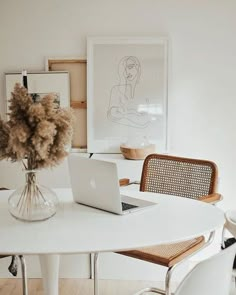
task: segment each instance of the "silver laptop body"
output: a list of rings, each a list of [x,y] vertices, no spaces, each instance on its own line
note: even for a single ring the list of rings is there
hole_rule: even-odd
[[[157,204],[147,201],[138,199],[131,197],[120,195],[119,182],[116,163],[111,162],[80,157],[73,155],[69,155],[68,160],[72,191],[74,200],[75,202],[100,209],[121,215],[136,211],[146,207]],[[129,205],[125,205],[126,209],[122,211],[122,202]]]

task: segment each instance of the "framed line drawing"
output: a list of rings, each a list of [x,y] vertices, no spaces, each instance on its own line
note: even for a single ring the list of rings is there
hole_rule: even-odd
[[[168,43],[166,38],[155,38],[147,37],[143,38],[117,37],[88,37],[87,42],[87,104],[88,108],[87,121],[88,131],[87,129],[88,152],[93,153],[120,153],[120,145],[130,141],[134,138],[133,142],[144,139],[148,142],[155,145],[158,152],[165,152],[167,149],[167,63]]]
[[[56,93],[56,102],[62,107],[69,107],[70,103],[69,96],[70,98],[69,77],[69,73],[66,71],[60,71],[56,72],[27,72],[28,87],[28,91],[36,101],[47,94],[52,93]],[[6,96],[7,100],[6,105],[6,113],[8,109],[8,101],[11,97],[11,93],[14,89],[15,83],[18,83],[22,84],[22,73],[18,72],[12,72],[8,73],[5,73],[6,89]]]

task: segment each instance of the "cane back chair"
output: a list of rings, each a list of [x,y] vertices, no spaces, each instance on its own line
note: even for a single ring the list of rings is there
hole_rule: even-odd
[[[26,266],[24,257],[21,255],[19,255],[20,263],[21,263],[22,281],[22,285],[23,295],[28,295],[27,281],[26,272]],[[0,255],[0,259],[5,258],[10,256],[12,257],[10,265],[8,269],[13,276],[16,276],[17,274],[17,256],[15,255]],[[0,187],[0,190],[7,190],[6,188]]]
[[[152,154],[147,156],[144,162],[141,179],[140,190],[141,191],[151,192],[190,198],[205,202],[214,203],[221,199],[221,195],[216,193],[217,179],[217,167],[213,162],[204,160],[193,159],[156,154]],[[208,245],[211,241],[214,233],[210,233],[209,237],[207,242],[203,236],[186,241],[169,245],[164,245],[136,250],[117,252],[120,254],[164,266],[168,268],[165,281],[165,289],[162,294],[170,294],[170,281],[173,269],[185,258],[194,254],[204,246]],[[94,261],[94,280],[95,294],[98,294],[97,265],[98,261],[98,257],[96,253]]]
[[[201,201],[213,203],[219,201],[221,198],[220,194],[216,193],[217,179],[217,166],[211,161],[170,156],[169,155],[151,154],[144,161],[141,179],[140,191],[145,191],[195,199]],[[202,236],[187,241],[168,245],[163,245],[149,248],[120,252],[118,253],[121,254],[146,261],[164,266],[168,268],[166,277],[164,294],[168,294],[170,291],[170,280],[173,267],[175,266],[185,258],[196,252],[198,250],[205,244],[205,238]]]

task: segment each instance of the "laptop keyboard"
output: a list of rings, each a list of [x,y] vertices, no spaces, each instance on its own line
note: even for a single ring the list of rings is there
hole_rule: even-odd
[[[123,202],[121,202],[122,206],[122,211],[129,210],[129,209],[138,207],[138,206],[130,204]]]

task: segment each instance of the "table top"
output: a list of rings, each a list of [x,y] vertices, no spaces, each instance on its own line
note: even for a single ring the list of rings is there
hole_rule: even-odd
[[[72,194],[70,189],[57,189],[56,192],[60,201],[60,206],[56,215],[48,220],[39,222],[24,222],[17,220],[9,214],[7,207],[7,199],[12,191],[0,191],[0,254],[63,254],[118,251],[182,241],[207,233],[218,228],[224,224],[224,215],[222,211],[215,206],[198,201],[185,198],[149,193],[145,193],[128,190],[124,192],[128,195],[157,202],[157,205],[135,212],[121,216],[99,210],[78,204],[73,202]]]

